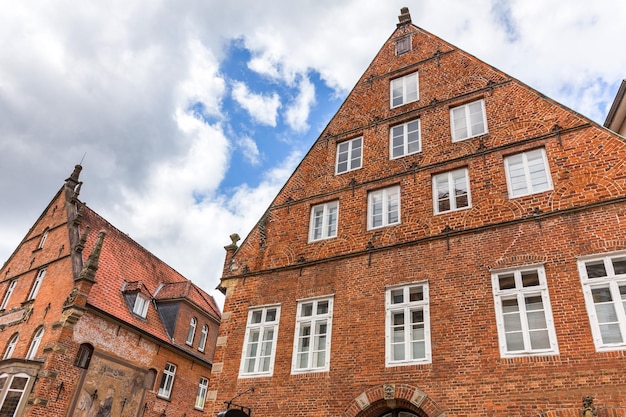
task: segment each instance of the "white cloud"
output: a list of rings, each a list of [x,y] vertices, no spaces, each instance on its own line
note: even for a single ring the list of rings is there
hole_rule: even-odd
[[[285,113],[285,118],[287,123],[293,130],[301,132],[308,130],[309,126],[307,122],[311,108],[315,103],[315,86],[310,82],[308,78],[304,77],[299,81],[299,93],[295,101],[289,105]]]
[[[251,165],[255,165],[255,166],[260,164],[260,154],[259,150],[255,141],[249,137],[246,136],[241,138],[237,141],[238,146],[244,155],[244,159],[248,161]]]
[[[270,95],[256,94],[251,92],[245,83],[237,81],[233,83],[232,95],[235,101],[243,108],[259,123],[275,127],[277,122],[278,109],[281,105],[280,98],[276,92]]]

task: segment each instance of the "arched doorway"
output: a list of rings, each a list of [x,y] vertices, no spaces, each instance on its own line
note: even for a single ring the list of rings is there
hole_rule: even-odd
[[[420,417],[415,414],[409,411],[399,410],[392,410],[392,411],[382,415],[381,417]]]

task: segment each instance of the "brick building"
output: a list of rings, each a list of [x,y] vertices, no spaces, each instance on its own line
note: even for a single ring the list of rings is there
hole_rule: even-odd
[[[263,216],[238,248],[236,235],[227,250],[221,285],[226,297],[208,396],[215,416],[228,400],[250,408],[253,416],[431,417],[444,416],[535,417],[626,416],[626,191],[626,144],[623,138],[469,54],[412,24],[408,10],[403,9],[399,24]]]
[[[82,417],[133,416],[202,416],[221,315],[213,298],[110,224],[78,199],[82,182],[78,182],[81,167],[77,166],[0,271],[0,416],[78,416]]]

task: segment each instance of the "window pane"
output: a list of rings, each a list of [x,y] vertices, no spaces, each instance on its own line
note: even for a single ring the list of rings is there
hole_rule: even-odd
[[[412,348],[412,359],[417,359],[424,358],[425,356],[425,342],[421,341],[416,341],[411,344]]]
[[[391,290],[390,295],[391,293],[391,302],[392,304],[396,304],[403,303],[404,301],[404,296],[403,289],[393,289],[395,290]]]
[[[626,258],[613,258],[612,261],[614,272],[617,275],[626,274]]]
[[[275,308],[273,309],[268,309],[267,311],[266,318],[266,322],[271,322],[276,320],[276,314],[277,310]]]
[[[514,333],[506,333],[506,343],[507,351],[519,351],[524,349],[523,337],[521,332]]]
[[[324,314],[328,313],[328,309],[329,303],[328,301],[319,301],[317,307],[317,314]]]
[[[409,301],[413,302],[414,301],[420,301],[424,300],[424,294],[423,287],[421,286],[417,286],[415,287],[411,287],[409,290]]]
[[[301,315],[304,317],[311,316],[313,312],[313,304],[311,303],[305,303],[307,304],[303,304],[301,308]]]
[[[510,273],[511,274],[504,274],[498,275],[499,289],[501,290],[512,289],[516,287],[515,281],[514,274]]]
[[[537,331],[531,331],[530,333],[531,349],[546,349],[550,348],[549,335],[547,330],[541,330]]]
[[[251,323],[256,324],[261,322],[262,316],[262,311],[258,310],[260,311],[254,311],[252,314],[251,319]]]
[[[603,343],[622,343],[623,341],[622,337],[620,332],[619,325],[615,324],[611,324],[609,325],[601,325],[600,327],[601,335]]]
[[[525,287],[537,286],[540,284],[539,279],[538,271],[536,270],[532,270],[534,271],[525,271],[521,272],[522,282],[522,286]]]
[[[588,278],[592,279],[593,278],[606,277],[607,275],[606,269],[603,261],[594,261],[585,263]]]
[[[396,344],[394,345],[393,346],[393,356],[392,360],[397,361],[399,361],[404,360],[405,356],[404,353],[405,353],[403,344]]]

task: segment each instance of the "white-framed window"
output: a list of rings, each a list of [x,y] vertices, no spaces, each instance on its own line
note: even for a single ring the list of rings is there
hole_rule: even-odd
[[[22,402],[25,397],[24,394],[30,378],[27,374],[19,373],[14,375],[5,374],[0,375],[0,416],[16,416]]]
[[[133,313],[143,318],[145,318],[146,317],[149,304],[149,299],[141,294],[138,293],[136,296],[133,308]]]
[[[3,356],[3,360],[11,358],[16,346],[19,339],[19,333],[15,333],[11,338],[7,344],[4,355]]]
[[[459,169],[435,175],[432,176],[433,186],[433,201],[435,214],[443,213],[462,209],[470,207],[471,203],[468,172],[468,168]]]
[[[418,77],[418,73],[414,72],[390,81],[390,107],[393,108],[412,102],[419,100],[418,85],[419,84]]]
[[[195,336],[195,333],[197,325],[197,320],[195,317],[191,317],[187,336],[186,343],[186,344],[191,345],[193,344],[193,340]]]
[[[208,334],[209,330],[208,325],[204,324],[202,328],[200,340],[198,346],[198,350],[202,352],[204,351]]]
[[[38,245],[38,249],[44,248],[43,247],[44,245],[49,232],[47,228],[43,233],[41,237],[40,241]]]
[[[203,377],[201,377],[199,381],[198,389],[195,402],[195,408],[200,410],[204,409],[204,406],[207,392],[208,388],[208,379]]]
[[[338,216],[339,201],[333,201],[316,205],[311,208],[309,235],[309,241],[312,242],[325,239],[332,238],[337,236]]]
[[[450,113],[452,136],[452,141],[456,142],[487,133],[486,113],[483,99],[477,101],[453,108],[451,108]]]
[[[544,148],[540,148],[504,157],[504,160],[509,197],[513,198],[528,195],[553,189],[546,153]]]
[[[157,395],[162,398],[169,399],[171,395],[173,385],[176,371],[176,365],[170,363],[166,363],[163,373],[159,389]]]
[[[294,347],[292,365],[292,373],[315,372],[329,371],[333,304],[333,297],[326,297],[324,298],[303,300],[298,302],[294,342]]]
[[[410,365],[431,362],[428,282],[420,282],[387,288],[385,304],[386,310],[386,332],[385,336],[386,344],[386,366],[393,366]]]
[[[240,377],[246,377],[269,376],[273,374],[273,369],[276,350],[276,345],[280,312],[280,306],[274,305],[273,306],[257,307],[249,310],[240,368]]]
[[[362,159],[363,137],[359,137],[354,139],[343,142],[337,144],[336,165],[336,174],[339,174],[362,168]]]
[[[383,227],[400,223],[400,186],[393,186],[386,188],[369,192],[368,195],[368,230],[376,228]]]
[[[390,127],[390,159],[394,159],[398,158],[421,151],[421,145],[420,122],[419,118],[399,125]]]
[[[542,265],[531,265],[517,268],[497,271],[492,271],[492,282],[501,357],[513,357],[533,355],[558,354],[558,347],[544,269]]]
[[[37,353],[45,330],[43,326],[40,326],[36,331],[32,340],[28,351],[26,357],[27,360],[34,360]]]
[[[1,305],[0,306],[0,310],[4,310],[7,306],[10,298],[14,290],[17,283],[17,279],[14,279],[9,282],[7,290],[4,297]]]
[[[41,285],[42,281],[45,276],[46,272],[46,269],[42,269],[38,271],[37,275],[32,287],[29,295],[28,300],[32,300],[35,299]]]
[[[626,252],[618,252],[614,253],[580,258],[578,264],[586,306],[590,321],[592,334],[597,351],[626,349]]]

